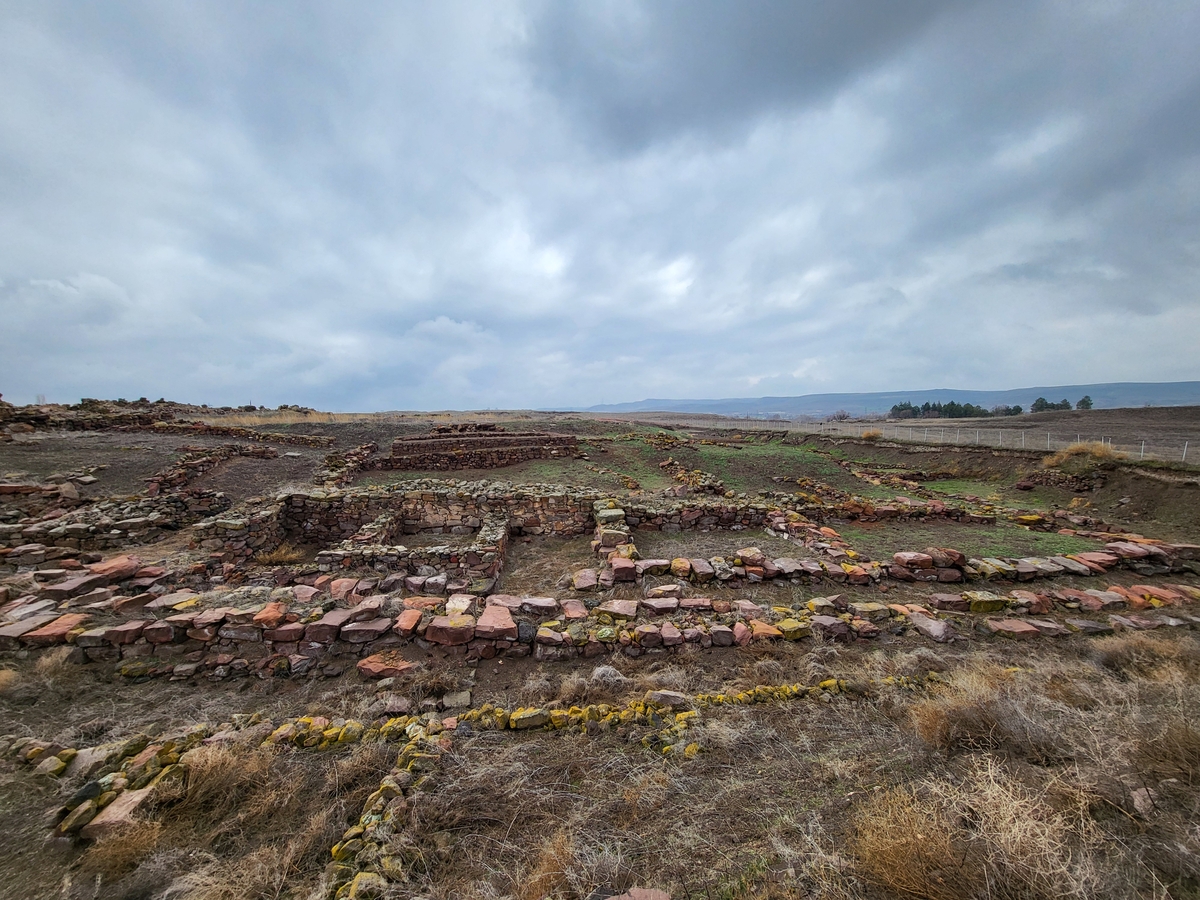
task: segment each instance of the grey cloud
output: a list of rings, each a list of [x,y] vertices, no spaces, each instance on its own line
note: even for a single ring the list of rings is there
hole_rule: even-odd
[[[755,0],[738,3],[671,0],[658,3],[549,4],[534,25],[531,52],[540,84],[559,97],[601,137],[622,150],[638,150],[651,142],[686,132],[712,133],[777,106],[790,107],[827,100],[837,89],[905,45],[951,3],[946,0],[923,0],[901,4],[878,0],[800,4]]]

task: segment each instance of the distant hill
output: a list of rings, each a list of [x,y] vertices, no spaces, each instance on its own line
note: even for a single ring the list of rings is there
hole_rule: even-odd
[[[886,413],[893,405],[907,401],[917,404],[954,401],[978,405],[989,409],[998,405],[1020,405],[1027,411],[1038,396],[1054,402],[1066,399],[1074,403],[1085,395],[1090,396],[1096,409],[1160,406],[1200,405],[1200,381],[1164,383],[1114,383],[1033,387],[1003,391],[979,391],[944,389],[865,393],[833,393],[783,397],[680,400],[676,399],[650,399],[634,402],[591,406],[586,411],[611,412],[662,411],[762,418],[777,416],[791,419],[805,416],[826,417],[842,409],[856,416]]]

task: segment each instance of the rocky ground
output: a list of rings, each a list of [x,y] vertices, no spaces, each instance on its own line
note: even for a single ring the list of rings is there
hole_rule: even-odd
[[[298,535],[245,555],[234,536],[214,550],[191,537],[207,509],[234,528],[282,492],[344,500],[356,489],[320,487],[329,454],[424,431],[436,418],[352,421],[235,422],[230,411],[222,422],[263,436],[33,426],[0,450],[0,834],[1,895],[77,898],[370,897],[1192,897],[1200,890],[1197,820],[1200,573],[1195,475],[1081,453],[1047,469],[1038,454],[982,453],[710,428],[683,430],[540,415],[535,427],[579,434],[581,459],[533,461],[499,471],[453,473],[458,485],[481,478],[569,484],[588,521],[587,532],[549,536],[530,520],[510,521],[501,567],[490,579],[457,579],[456,571],[323,570]],[[471,533],[438,535],[454,505],[393,538],[419,549],[473,546]],[[420,472],[367,472],[353,479],[369,495],[382,482],[433,489]],[[494,418],[526,431],[530,420]]]

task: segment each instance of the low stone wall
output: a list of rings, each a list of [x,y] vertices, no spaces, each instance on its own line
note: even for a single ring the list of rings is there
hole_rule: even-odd
[[[277,506],[271,506],[245,515],[226,518],[207,519],[194,525],[193,542],[203,549],[220,552],[230,561],[244,561],[259,553],[276,549],[283,541],[284,535]]]
[[[579,452],[576,436],[545,433],[509,433],[477,432],[462,434],[436,434],[396,439],[392,445],[390,458],[386,462],[386,467],[395,470],[448,470],[500,468],[535,459],[572,457]]]
[[[593,505],[605,497],[598,492],[555,485],[514,485],[501,482],[461,482],[424,479],[396,487],[333,489],[286,495],[250,516],[258,527],[249,545],[240,516],[235,528],[212,521],[196,524],[196,540],[205,548],[229,553],[233,559],[246,558],[286,540],[329,548],[328,564],[334,567],[354,564],[343,560],[362,559],[388,566],[401,557],[394,548],[403,544],[403,535],[422,534],[468,535],[479,531],[487,520],[495,520],[508,535],[579,535],[591,531],[595,524]],[[674,501],[631,501],[623,511],[623,528],[672,532],[721,529],[733,531],[765,527],[789,535],[800,534],[811,521],[838,513],[849,518],[912,518],[937,517],[994,523],[994,518],[973,516],[934,500],[902,506],[871,507],[855,501],[832,508],[810,505],[804,496],[780,493],[757,498],[684,497]],[[471,563],[469,568],[489,568],[491,564]],[[488,538],[483,546],[493,546],[500,540]]]
[[[177,421],[173,422],[155,422],[151,424],[139,424],[118,426],[111,429],[117,431],[148,431],[152,433],[233,437],[246,440],[314,447],[328,447],[335,443],[334,438],[328,436],[267,432],[241,427],[209,424],[201,422]]]
[[[385,525],[379,520],[365,531],[378,531],[378,534],[357,535],[333,548],[322,551],[317,555],[317,564],[321,572],[336,572],[363,567],[383,572],[403,572],[445,575],[450,581],[448,590],[481,590],[480,580],[493,580],[501,571],[509,539],[509,525],[507,516],[493,514],[484,519],[471,542],[462,546],[430,546],[415,548],[368,541],[373,537],[384,538],[390,530],[391,516],[380,517],[389,525]]]
[[[105,550],[150,542],[161,537],[164,531],[175,530],[196,519],[213,515],[229,508],[230,502],[222,492],[185,490],[177,493],[131,501],[104,501],[70,512],[58,518],[29,524],[0,525],[0,547],[18,548],[22,545],[36,544],[78,550]],[[0,555],[0,572],[3,572],[3,555]]]
[[[704,597],[597,601],[574,598],[454,595],[450,597],[361,595],[379,583],[351,578],[325,582],[340,599],[335,606],[317,590],[259,588],[223,596],[185,592],[164,595],[105,624],[92,624],[87,612],[30,616],[0,630],[0,651],[22,654],[64,644],[74,645],[76,662],[112,663],[125,678],[167,677],[220,679],[253,674],[281,676],[338,675],[353,665],[367,678],[400,675],[414,667],[401,653],[407,648],[431,649],[468,658],[533,655],[540,659],[592,657],[619,652],[634,656],[822,637],[827,640],[853,641],[913,630],[938,643],[989,634],[1013,638],[1111,633],[1115,629],[1189,628],[1198,623],[1183,610],[1200,599],[1200,588],[1181,584],[1108,585],[1104,590],[972,591],[928,595],[915,602],[887,604],[840,594],[766,606],[747,600],[717,600]]]
[[[372,459],[379,448],[375,442],[369,442],[348,451],[332,453],[326,456],[323,468],[314,475],[313,484],[334,488],[350,484],[362,470],[380,467],[379,461]]]
[[[216,447],[195,447],[185,446],[177,449],[185,454],[170,468],[147,479],[148,484],[147,495],[152,497],[167,491],[178,490],[186,486],[194,479],[231,458],[238,456],[267,459],[277,458],[278,453],[274,448],[258,445],[227,444]]]

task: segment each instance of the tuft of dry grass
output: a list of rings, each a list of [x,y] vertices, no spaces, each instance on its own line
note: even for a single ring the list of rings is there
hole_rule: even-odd
[[[897,787],[875,793],[858,805],[852,817],[848,846],[867,881],[908,896],[942,900],[1001,897],[1026,898],[1092,897],[1104,881],[1098,868],[1099,835],[1085,816],[1057,811],[1044,793],[1031,790],[989,758],[978,760],[963,778],[952,781],[932,777],[912,787]]]
[[[13,669],[5,668],[0,670],[0,694],[4,694],[10,692],[20,682],[20,677],[17,671]]]
[[[1071,462],[1081,463],[1085,466],[1093,466],[1128,459],[1127,454],[1113,449],[1109,444],[1100,441],[1088,442],[1084,441],[1072,444],[1065,448],[1043,459],[1043,466],[1047,468],[1060,467],[1066,463]]]
[[[566,830],[561,828],[540,846],[535,864],[524,880],[518,896],[522,900],[542,900],[558,892],[567,884],[568,876],[574,865],[575,850],[573,838]]]
[[[418,703],[422,700],[431,697],[439,697],[447,693],[459,690],[462,683],[461,676],[446,668],[436,666],[432,668],[420,668],[413,675],[410,689],[413,697]]]
[[[84,871],[99,876],[101,885],[113,883],[104,896],[160,896],[184,900],[266,900],[303,895],[299,885],[315,886],[327,861],[329,848],[360,810],[364,801],[390,767],[394,748],[370,743],[334,759],[292,754],[277,748],[236,745],[206,745],[187,753],[187,779],[154,794],[150,820],[98,843],[84,854]]]
[[[91,877],[98,877],[102,883],[110,883],[132,872],[158,849],[162,834],[161,823],[150,821],[138,821],[116,832],[99,839],[86,850],[80,861],[81,873]]]
[[[1200,642],[1190,637],[1180,637],[1139,632],[1125,632],[1098,639],[1091,644],[1093,658],[1106,669],[1125,678],[1141,678],[1155,680],[1168,680],[1181,673],[1191,675],[1200,673]]]
[[[1153,726],[1146,728],[1137,742],[1137,760],[1142,771],[1160,778],[1177,778],[1190,787],[1195,784],[1200,773],[1200,732],[1190,719],[1181,714],[1176,714],[1157,727]]]
[[[862,432],[861,437],[864,440],[873,442],[882,438],[882,431],[878,429],[869,429]]]
[[[66,646],[62,646],[43,652],[36,660],[33,667],[34,673],[39,679],[49,682],[69,674],[76,668],[68,662],[73,648]]]
[[[306,557],[305,552],[290,542],[285,541],[274,549],[255,554],[254,558],[255,562],[261,565],[283,565],[296,564],[304,561]]]
[[[962,750],[1007,752],[1039,762],[1061,759],[1064,755],[1051,723],[1046,720],[1045,710],[1039,708],[1039,696],[1028,682],[1017,680],[1012,672],[989,663],[977,663],[955,674],[952,683],[935,689],[929,698],[913,703],[907,710],[909,720],[918,737],[928,746],[949,753]]]

